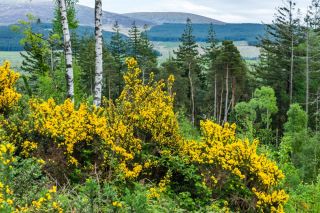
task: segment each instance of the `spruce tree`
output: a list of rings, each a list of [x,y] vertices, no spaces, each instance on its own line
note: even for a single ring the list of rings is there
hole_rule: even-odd
[[[38,81],[39,77],[48,74],[50,70],[51,59],[50,56],[50,45],[49,38],[46,38],[43,34],[35,32],[33,28],[36,25],[40,23],[36,17],[31,14],[27,15],[28,20],[26,21],[20,20],[18,25],[13,26],[12,29],[17,32],[23,34],[24,37],[20,40],[20,44],[24,47],[24,52],[20,53],[23,59],[21,69],[23,71],[27,74],[27,78],[25,78],[25,83],[29,85],[26,86],[30,89],[29,92],[30,93],[36,94],[38,89]]]
[[[120,32],[120,27],[117,21],[114,25],[113,28],[113,32],[112,34],[110,43],[108,47],[109,51],[112,56],[114,61],[114,65],[113,66],[116,73],[116,79],[115,79],[117,87],[117,96],[119,96],[122,90],[123,86],[123,82],[122,78],[124,66],[124,62],[126,55],[126,43],[123,38],[123,37]]]

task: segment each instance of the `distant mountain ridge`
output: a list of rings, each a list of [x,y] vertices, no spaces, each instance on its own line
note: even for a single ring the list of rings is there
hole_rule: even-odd
[[[190,13],[176,12],[136,12],[134,13],[127,13],[121,14],[131,18],[139,20],[148,20],[157,24],[172,23],[180,24],[182,23],[186,23],[187,18],[191,19],[192,23],[203,24],[207,24],[211,23],[216,25],[225,24],[227,23],[218,20],[203,16]]]
[[[26,19],[26,14],[31,13],[36,16],[40,18],[41,22],[46,23],[50,23],[54,16],[54,6],[53,1],[43,2],[18,3],[14,4],[2,3],[0,0],[0,25],[6,25],[15,24],[20,19]],[[139,26],[147,25],[152,26],[156,24],[147,20],[133,19],[129,17],[120,14],[103,11],[103,24],[105,29],[111,29],[111,26],[117,21],[120,26],[124,28],[129,28],[134,21]],[[76,7],[78,20],[80,25],[89,26],[94,26],[94,9],[89,7],[77,4]]]
[[[146,25],[150,27],[163,24],[164,23],[185,23],[187,18],[191,19],[193,23],[198,23],[205,24],[209,23],[218,24],[225,24],[224,22],[203,16],[189,13],[173,12],[146,12],[132,13],[120,14],[104,11],[103,12],[103,18],[102,22],[105,30],[111,30],[113,24],[117,21],[122,28],[130,28],[133,22],[139,27]],[[39,2],[35,1],[29,1],[31,2],[13,0],[10,3],[0,0],[0,25],[6,25],[15,24],[20,19],[26,19],[26,14],[31,13],[40,18],[41,22],[46,23],[50,23],[54,16],[54,5],[53,1],[43,1]],[[76,7],[79,24],[85,26],[94,26],[94,10],[93,8],[77,4]]]

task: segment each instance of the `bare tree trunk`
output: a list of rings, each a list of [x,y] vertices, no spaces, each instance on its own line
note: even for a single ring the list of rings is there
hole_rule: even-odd
[[[319,105],[320,93],[320,89],[318,89],[316,99],[316,132],[318,132],[319,118]]]
[[[190,94],[191,98],[190,96],[191,106],[191,122],[194,127],[195,119],[195,107],[194,103],[195,105],[194,100],[194,91],[192,79],[191,72],[191,63],[189,63],[189,68],[188,75],[190,87]]]
[[[145,83],[145,70],[146,69],[142,68],[142,80],[143,86]]]
[[[293,34],[291,37],[291,57],[290,72],[290,104],[292,104],[293,96],[293,66],[294,58],[293,43]]]
[[[235,100],[236,86],[236,81],[235,77],[232,77],[232,95],[231,104],[232,110],[234,108],[235,104]]]
[[[217,119],[217,77],[215,72],[214,77],[214,118]]]
[[[111,73],[111,69],[109,69],[108,75],[109,73],[108,82],[108,99],[111,100],[111,77],[110,79]]]
[[[227,63],[226,72],[226,89],[225,104],[224,120],[224,123],[227,122],[228,112],[228,105],[229,89],[229,67]]]
[[[61,15],[61,23],[63,32],[64,40],[64,46],[66,65],[66,70],[67,90],[67,97],[71,99],[74,103],[74,83],[73,74],[72,55],[71,40],[70,35],[67,17],[66,7],[66,3],[65,0],[58,0],[59,7]]]
[[[223,99],[223,94],[224,90],[223,89],[223,85],[221,88],[220,100],[219,109],[219,116],[218,123],[221,124],[222,115],[222,111]]]
[[[102,1],[100,0],[95,0],[95,41],[96,39],[95,46],[95,77],[94,98],[94,105],[99,106],[101,105],[102,91],[103,66],[102,49]]]
[[[306,38],[307,36],[306,43],[306,98],[305,96],[306,100],[306,103],[305,110],[308,116],[309,108],[309,31],[307,28],[307,33]]]
[[[293,14],[292,14],[294,3],[291,1],[289,1],[289,25],[291,28],[291,55],[290,72],[290,86],[289,90],[290,100],[290,104],[292,104],[293,98],[293,83],[294,61],[294,43],[293,20]]]

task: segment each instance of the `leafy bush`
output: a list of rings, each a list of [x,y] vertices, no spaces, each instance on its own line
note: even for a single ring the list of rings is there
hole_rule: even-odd
[[[96,107],[82,102],[77,108],[68,98],[63,104],[57,104],[52,98],[46,101],[34,99],[22,103],[27,105],[1,119],[2,130],[0,135],[3,140],[1,144],[1,172],[5,181],[1,186],[3,208],[7,210],[46,211],[121,212],[192,211],[215,211],[219,208],[226,211],[252,211],[281,212],[288,196],[279,185],[284,176],[275,163],[265,156],[257,153],[258,141],[251,142],[247,139],[239,139],[236,135],[236,125],[227,123],[221,126],[209,120],[201,121],[201,137],[195,133],[185,139],[182,132],[192,128],[186,124],[180,128],[173,107],[173,97],[170,92],[174,78],[170,75],[166,91],[163,81],[155,82],[151,73],[149,82],[144,84],[139,77],[141,72],[135,59],[127,59],[128,71],[124,76],[125,86],[119,98],[114,101],[105,101],[103,107]],[[52,180],[61,188],[56,193],[56,186],[52,187]],[[17,155],[20,159],[12,164]],[[12,181],[14,176],[19,182]],[[27,182],[33,183],[28,187]],[[24,193],[23,188],[29,190]]]

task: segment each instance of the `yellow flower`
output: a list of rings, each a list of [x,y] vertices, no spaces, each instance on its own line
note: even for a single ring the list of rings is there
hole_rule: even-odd
[[[6,202],[10,205],[14,204],[13,203],[13,200],[11,199],[7,199]]]
[[[122,207],[122,203],[118,202],[119,201],[115,201],[113,203],[112,201],[112,205],[115,207],[120,208]]]
[[[57,187],[56,186],[52,186],[52,187],[49,191],[49,193],[56,193],[57,191]]]

